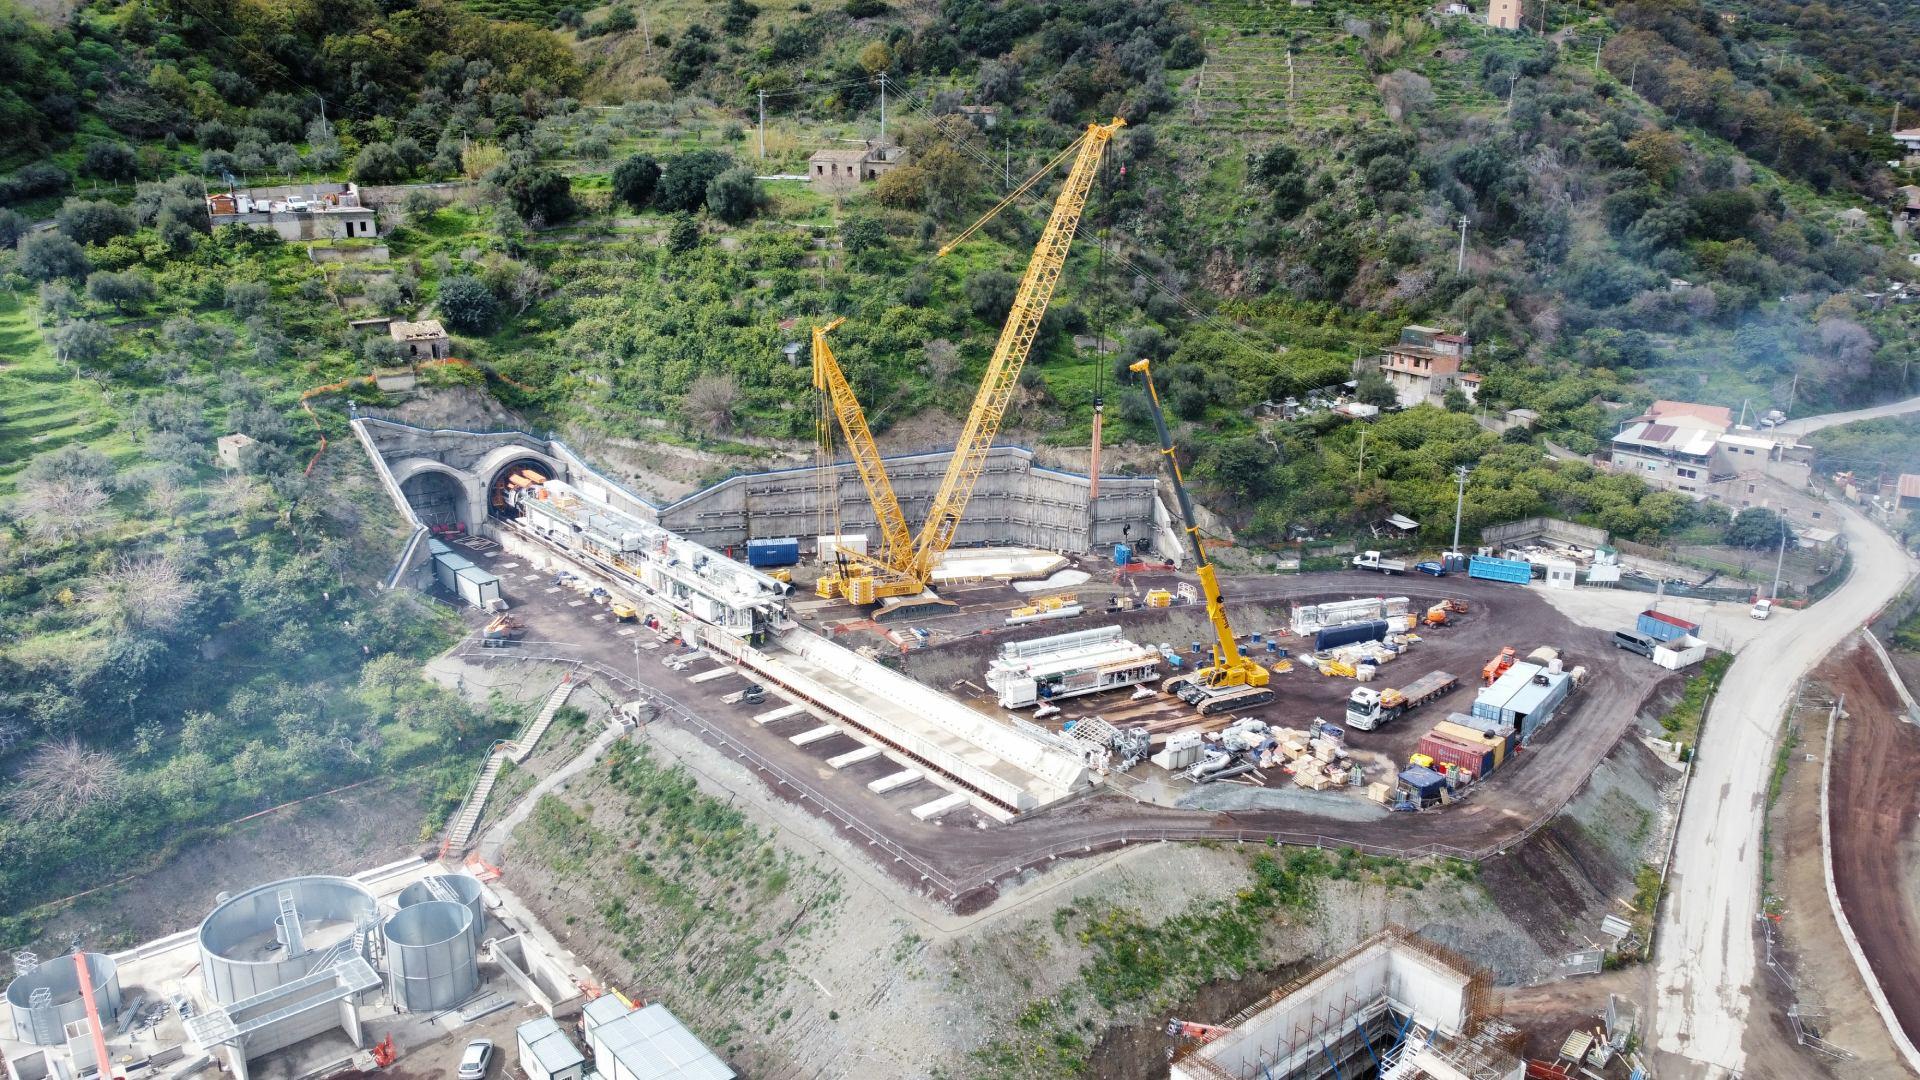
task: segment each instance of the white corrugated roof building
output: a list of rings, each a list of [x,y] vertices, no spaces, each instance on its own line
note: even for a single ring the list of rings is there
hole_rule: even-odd
[[[664,1005],[656,1003],[631,1011],[614,995],[605,995],[589,1003],[584,1012],[587,1039],[594,1054],[595,1071],[607,1080],[736,1080],[737,1074],[700,1041]]]

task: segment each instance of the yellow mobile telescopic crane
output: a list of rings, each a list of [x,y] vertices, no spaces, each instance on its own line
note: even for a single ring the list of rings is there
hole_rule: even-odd
[[[1215,569],[1207,554],[1178,462],[1175,447],[1152,376],[1150,360],[1142,359],[1129,366],[1143,377],[1155,427],[1171,476],[1184,527],[1197,564],[1197,574],[1216,639],[1210,665],[1188,674],[1164,680],[1162,688],[1197,708],[1202,715],[1268,703],[1276,694],[1267,686],[1271,676],[1265,667],[1241,653],[1224,609]]]
[[[922,529],[909,547],[900,545],[890,522],[904,520],[859,406],[823,341],[826,328],[814,331],[815,386],[822,392],[852,450],[884,536],[879,557],[841,556],[839,572],[819,579],[818,595],[865,603],[888,597],[914,596],[925,592],[935,566],[952,544],[1054,292],[1107,146],[1126,121],[1116,117],[1111,122],[1090,124],[1086,132],[938,252],[944,257],[1072,156],[1073,162],[1024,274],[958,442]],[[824,448],[832,427],[823,423],[820,432]]]

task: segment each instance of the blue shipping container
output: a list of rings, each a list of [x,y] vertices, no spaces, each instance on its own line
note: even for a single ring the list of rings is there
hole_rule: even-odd
[[[1664,642],[1673,641],[1690,634],[1697,636],[1701,626],[1677,617],[1651,610],[1641,612],[1637,620],[1637,628],[1639,632],[1658,641]]]
[[[1542,673],[1546,683],[1531,682],[1505,704],[1502,718],[1515,724],[1522,740],[1528,739],[1542,726],[1550,721],[1571,692],[1573,682],[1566,672],[1554,673]]]
[[[1514,665],[1490,686],[1479,693],[1471,709],[1472,716],[1494,721],[1509,719],[1504,714],[1509,701],[1524,690],[1534,676],[1544,670],[1541,666],[1522,662]]]
[[[1476,555],[1469,558],[1468,573],[1471,578],[1523,584],[1529,583],[1532,578],[1532,564],[1523,561]]]
[[[1381,619],[1327,628],[1317,632],[1315,639],[1315,650],[1319,651],[1363,641],[1383,639],[1387,632],[1387,623]]]
[[[795,565],[799,560],[799,543],[797,538],[781,538],[753,539],[747,541],[746,550],[748,564],[755,567],[774,567]]]

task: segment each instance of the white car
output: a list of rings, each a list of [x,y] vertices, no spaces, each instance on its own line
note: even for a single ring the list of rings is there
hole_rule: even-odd
[[[482,1080],[486,1076],[491,1063],[494,1046],[490,1040],[477,1039],[468,1043],[461,1057],[457,1072],[458,1080]]]
[[[1771,599],[1764,598],[1755,602],[1750,611],[1750,618],[1758,620],[1765,620],[1769,618],[1775,602]]]

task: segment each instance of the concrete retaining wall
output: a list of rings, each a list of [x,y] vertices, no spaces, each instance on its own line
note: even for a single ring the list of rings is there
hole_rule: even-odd
[[[822,503],[820,470],[809,467],[740,474],[662,507],[624,489],[560,441],[523,432],[477,432],[426,429],[361,415],[353,425],[367,451],[379,460],[382,479],[405,507],[397,486],[424,469],[454,473],[462,485],[476,531],[483,531],[489,474],[521,454],[552,462],[567,482],[633,516],[716,550],[740,549],[751,538],[795,536],[805,539],[835,531]],[[1181,533],[1152,476],[1102,477],[1098,501],[1089,509],[1090,480],[1086,476],[1037,465],[1026,447],[992,447],[954,546],[1024,546],[1073,553],[1108,550],[1114,543],[1151,541],[1158,557],[1184,562]],[[886,458],[889,476],[910,528],[924,520],[944,476],[950,454],[929,453]],[[877,551],[879,538],[876,519],[854,464],[836,464],[826,490],[837,492],[840,533],[865,535]]]
[[[1154,537],[1157,546],[1165,543],[1155,525],[1154,477],[1103,477],[1094,521],[1090,526],[1088,477],[1036,465],[1029,449],[992,447],[954,546],[1014,545],[1082,553],[1119,542]],[[834,531],[821,506],[819,469],[808,467],[739,475],[658,509],[659,524],[700,543],[719,549],[742,546],[749,538],[820,535]],[[885,463],[895,494],[910,525],[924,520],[946,471],[949,454],[932,453],[888,458]],[[837,492],[841,534],[865,534],[876,551],[880,540],[876,517],[856,468],[850,463],[840,463],[827,488]]]
[[[1541,516],[1483,528],[1480,532],[1480,544],[1495,547],[1506,546],[1539,536],[1587,547],[1597,547],[1609,544],[1609,533],[1605,530],[1554,518]]]

